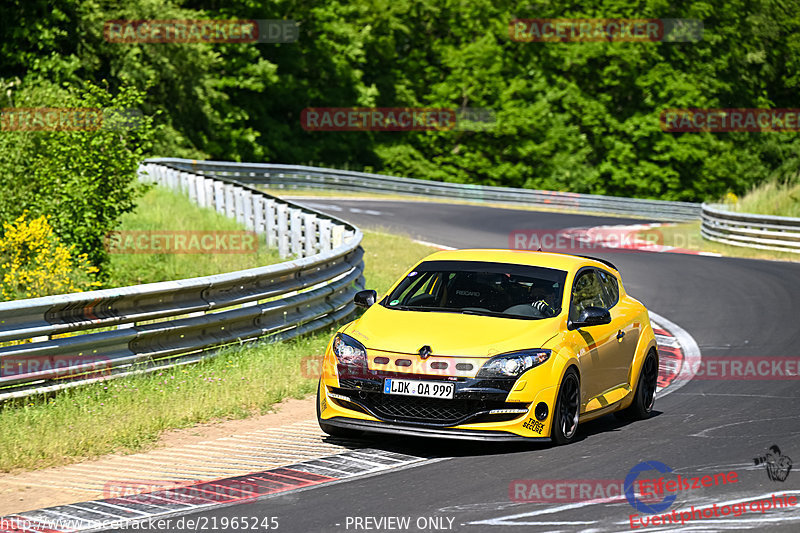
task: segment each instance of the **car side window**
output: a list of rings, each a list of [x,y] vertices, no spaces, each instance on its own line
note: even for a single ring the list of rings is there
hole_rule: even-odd
[[[597,274],[603,287],[603,295],[604,307],[608,309],[612,308],[619,300],[619,290],[617,278],[613,275],[602,270],[598,270]]]
[[[576,279],[573,284],[570,307],[569,319],[573,321],[578,319],[581,312],[587,307],[593,306],[598,307],[604,307],[603,294],[603,287],[596,274],[595,270],[590,269],[582,272]]]

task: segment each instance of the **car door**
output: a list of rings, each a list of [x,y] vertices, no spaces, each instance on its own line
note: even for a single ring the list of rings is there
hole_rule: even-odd
[[[611,313],[611,324],[614,340],[610,345],[607,351],[608,355],[604,363],[607,367],[605,370],[613,387],[622,387],[628,383],[629,371],[634,356],[640,333],[640,325],[634,323],[635,315],[635,309],[633,304],[619,298],[619,282],[616,276],[601,269],[597,269],[596,273],[603,288],[603,306]],[[612,402],[620,399],[615,396],[607,399]]]
[[[581,366],[581,399],[582,407],[586,407],[589,402],[614,386],[616,379],[608,362],[615,360],[615,351],[617,347],[616,330],[612,320],[612,323],[571,330],[570,337]],[[589,306],[604,307],[604,289],[595,268],[584,268],[577,273],[571,290],[569,317],[570,321],[577,320],[582,310]]]

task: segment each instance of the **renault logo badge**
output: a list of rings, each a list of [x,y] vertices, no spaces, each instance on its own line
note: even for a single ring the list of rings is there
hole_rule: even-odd
[[[432,350],[430,346],[426,345],[425,345],[420,348],[420,349],[418,353],[423,360],[428,358],[432,353]]]

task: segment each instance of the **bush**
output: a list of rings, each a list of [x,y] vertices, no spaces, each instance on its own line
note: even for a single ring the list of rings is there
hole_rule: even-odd
[[[145,189],[137,180],[136,169],[149,148],[152,135],[151,118],[143,116],[135,123],[135,127],[110,128],[105,125],[100,129],[83,131],[17,131],[7,129],[0,136],[0,221],[14,220],[27,210],[33,216],[48,215],[53,231],[66,245],[75,247],[77,253],[86,255],[102,277],[107,255],[103,245],[103,236],[115,228],[121,215],[134,209],[136,199]],[[26,80],[21,89],[14,92],[12,105],[17,108],[48,107],[70,108],[135,109],[142,103],[143,93],[131,88],[123,88],[115,95],[89,82],[82,91],[72,88],[63,88],[42,80]]]
[[[74,246],[67,246],[55,235],[47,217],[40,216],[32,220],[27,220],[27,214],[23,214],[12,223],[3,222],[3,233],[0,237],[0,263],[3,273],[0,279],[0,294],[3,300],[30,298],[86,290],[99,286],[99,282],[91,280],[98,269],[90,264],[86,255],[76,253]]]

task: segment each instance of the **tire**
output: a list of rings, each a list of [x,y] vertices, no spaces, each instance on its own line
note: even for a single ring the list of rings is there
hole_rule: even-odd
[[[573,441],[577,433],[580,405],[580,384],[578,376],[573,368],[569,368],[566,372],[560,385],[554,413],[553,424],[551,432],[551,439],[558,445],[562,445],[567,444]]]
[[[321,418],[320,406],[321,384],[321,380],[318,386],[318,388],[316,399],[316,410],[318,422],[321,430],[325,433],[333,437],[342,438],[356,438],[362,435],[362,431],[353,430],[334,426],[324,423]]]
[[[658,372],[658,356],[652,349],[648,354],[642,366],[634,395],[634,399],[631,405],[624,410],[613,413],[620,419],[630,421],[643,420],[649,418],[653,409],[657,384]]]

